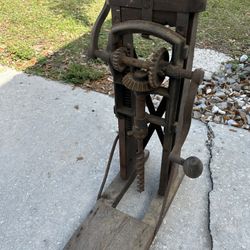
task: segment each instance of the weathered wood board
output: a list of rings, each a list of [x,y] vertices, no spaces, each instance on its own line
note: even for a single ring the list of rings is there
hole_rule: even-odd
[[[75,233],[69,242],[63,250],[129,250],[135,249],[140,250],[148,249],[151,243],[154,232],[154,228],[148,225],[143,222],[131,217],[108,205],[107,205],[101,201],[98,201],[95,207],[84,222],[80,227]]]
[[[96,203],[96,205],[82,224],[74,234],[63,250],[115,250],[113,249],[122,250],[129,250],[133,249],[144,250],[148,250],[155,235],[155,228],[157,224],[164,199],[162,196],[156,196],[152,201],[148,211],[142,221],[136,219],[112,207],[123,195],[125,191],[131,183],[131,181],[122,181],[118,175],[104,193],[106,195]],[[177,169],[176,173],[171,183],[168,198],[167,200],[164,214],[166,213],[176,193],[184,175],[182,169]],[[106,201],[105,196],[111,198]]]
[[[130,177],[126,180],[122,180],[119,173],[111,183],[106,189],[104,193],[102,195],[103,200],[105,203],[106,204],[112,206],[112,207],[116,207],[131,184],[134,180],[136,176],[136,174],[137,173],[133,172]]]

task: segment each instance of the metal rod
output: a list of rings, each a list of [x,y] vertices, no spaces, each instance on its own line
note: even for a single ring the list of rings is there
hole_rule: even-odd
[[[98,57],[95,53],[95,51],[99,50],[98,45],[99,37],[101,29],[102,26],[104,22],[110,11],[110,6],[108,2],[109,1],[105,1],[104,5],[94,25],[92,29],[90,40],[91,41],[90,44],[88,51],[88,56],[89,58],[93,58]]]
[[[169,63],[167,63],[163,66],[162,70],[167,76],[175,78],[182,78],[191,79],[192,77],[193,72],[191,70],[187,70],[182,68],[178,66],[173,65]]]
[[[107,179],[110,169],[111,164],[115,150],[117,143],[119,139],[119,135],[117,135],[113,143],[112,148],[110,153],[109,158],[105,172],[98,194],[97,199],[98,201],[101,198],[104,187],[107,180]]]
[[[121,59],[121,61],[125,64],[129,66],[133,66],[134,67],[146,69],[148,70],[150,66],[150,63],[147,61],[142,60],[130,57],[124,56]]]
[[[94,55],[99,58],[103,60],[104,62],[108,63],[110,59],[110,56],[108,52],[103,50],[95,50]]]

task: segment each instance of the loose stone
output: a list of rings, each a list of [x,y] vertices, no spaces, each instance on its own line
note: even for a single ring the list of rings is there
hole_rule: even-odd
[[[244,54],[244,56],[243,54],[240,58],[240,62],[243,63],[247,61],[248,60],[248,56]]]
[[[219,91],[215,93],[215,96],[222,98],[223,98],[227,95],[222,91]]]
[[[237,100],[237,104],[239,108],[242,108],[245,104],[245,102],[241,100]]]
[[[240,62],[235,67],[235,64],[227,63],[223,64],[218,72],[209,75],[209,77],[204,77],[203,83],[199,86],[193,109],[193,117],[201,120],[204,122],[213,121],[217,123],[224,123],[232,126],[241,127],[248,130],[250,126],[250,63],[248,63],[249,58],[243,60],[242,57]]]
[[[220,109],[219,109],[218,113],[222,115],[225,115],[226,113],[226,112]]]
[[[210,88],[209,87],[206,91],[206,94],[211,94],[212,93],[212,89]]]
[[[232,87],[232,90],[239,92],[240,92],[241,88],[241,85],[239,84],[234,84],[230,87]]]
[[[226,102],[220,102],[222,103],[217,103],[217,107],[222,110],[224,110],[228,108],[228,103]]]
[[[228,78],[227,81],[227,83],[231,84],[229,85],[236,83],[236,79],[232,78]]]
[[[196,111],[193,112],[193,117],[196,119],[200,119],[202,115],[200,112]]]
[[[222,99],[219,97],[215,96],[211,98],[211,101],[214,103],[218,103],[222,102]]]
[[[213,106],[212,111],[213,115],[214,114],[218,113],[219,109],[217,106]]]
[[[237,122],[231,119],[227,121],[227,124],[230,126],[236,126],[239,124]]]
[[[250,125],[250,115],[248,115],[246,116],[247,120],[247,124]]]
[[[221,117],[221,116],[216,115],[214,118],[214,122],[219,123],[221,123],[222,118]]]

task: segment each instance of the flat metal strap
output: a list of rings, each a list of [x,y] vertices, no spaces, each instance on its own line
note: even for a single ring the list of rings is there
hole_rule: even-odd
[[[154,10],[171,12],[194,13],[203,11],[207,8],[206,7],[207,0],[159,0],[155,0],[154,3]],[[139,9],[142,8],[141,3],[141,1],[135,0],[131,1],[127,0],[109,0],[110,5],[113,6],[117,6],[129,8],[135,8]]]

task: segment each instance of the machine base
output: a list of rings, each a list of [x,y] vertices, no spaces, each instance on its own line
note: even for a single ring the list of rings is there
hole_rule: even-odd
[[[136,219],[120,211],[115,208],[135,178],[135,174],[134,173],[128,181],[123,181],[118,175],[108,187],[102,196],[102,198],[97,201],[95,206],[80,226],[75,232],[63,250],[100,250],[104,249],[111,250],[115,249],[124,250],[129,250],[133,249],[144,250],[149,249],[163,218],[159,222],[159,215],[161,211],[164,200],[163,196],[156,195],[152,201],[147,212],[142,220]],[[171,181],[170,179],[168,194],[165,206],[164,215],[165,215],[172,202],[175,195],[184,176],[183,172],[181,168],[176,168]]]

